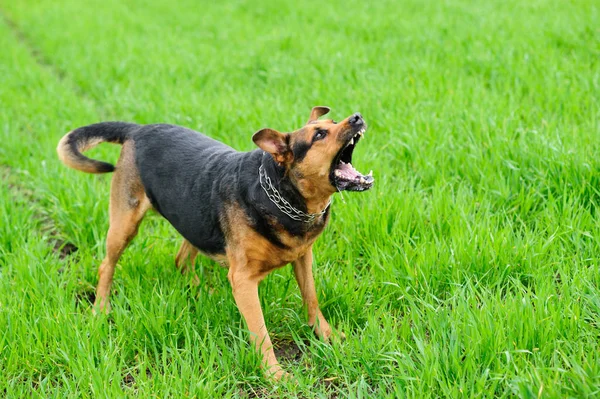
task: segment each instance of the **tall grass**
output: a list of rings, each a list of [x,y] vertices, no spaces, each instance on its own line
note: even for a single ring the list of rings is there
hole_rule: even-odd
[[[600,199],[600,13],[595,1],[497,1],[263,2],[127,1],[25,1],[0,3],[0,249],[0,397],[220,397],[594,397],[600,394],[600,229],[597,210]],[[252,150],[251,133],[266,126],[289,132],[305,122],[312,105],[329,105],[338,119],[360,110],[370,127],[356,152],[354,164],[361,170],[373,169],[377,184],[370,192],[335,198],[331,225],[317,242],[315,271],[318,293],[326,318],[348,338],[329,345],[319,342],[306,325],[300,297],[289,267],[273,272],[260,287],[268,330],[279,348],[298,347],[301,355],[281,358],[294,380],[273,385],[263,380],[227,282],[225,270],[204,259],[198,261],[200,287],[174,270],[173,260],[180,238],[159,216],[150,216],[120,262],[113,287],[113,310],[109,317],[92,317],[89,302],[104,249],[110,176],[87,176],[62,166],[53,151],[60,136],[78,126],[104,120],[175,123],[196,129],[241,150]],[[90,152],[91,157],[116,161],[118,147],[102,146]],[[65,258],[53,247],[68,241],[79,249]]]

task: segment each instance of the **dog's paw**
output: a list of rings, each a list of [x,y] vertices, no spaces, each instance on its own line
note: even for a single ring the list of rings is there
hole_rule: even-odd
[[[111,309],[110,303],[107,301],[100,301],[96,300],[92,307],[92,313],[94,316],[107,315],[110,313]]]
[[[324,320],[323,320],[313,325],[314,333],[315,333],[317,337],[326,342],[328,342],[329,341],[332,334],[332,329],[328,323]]]
[[[346,340],[346,336],[344,332],[336,330],[333,334],[332,332],[331,340],[334,342],[342,342]]]
[[[332,330],[329,335],[327,339],[323,340],[327,343],[330,344],[338,344],[344,341],[345,341],[346,337],[344,333],[341,331],[336,330]]]
[[[272,366],[266,371],[266,375],[268,379],[275,381],[289,381],[293,379],[293,375],[287,372],[278,364]]]

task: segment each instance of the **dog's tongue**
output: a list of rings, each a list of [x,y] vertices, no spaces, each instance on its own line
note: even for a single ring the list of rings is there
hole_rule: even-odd
[[[358,171],[354,169],[351,163],[345,163],[341,162],[335,171],[335,175],[340,178],[342,178],[346,180],[354,180],[361,177],[362,176]]]
[[[354,168],[351,163],[340,162],[334,173],[338,179],[342,179],[349,182],[354,182],[363,184],[366,183],[370,183],[374,180],[372,176],[372,171],[367,175],[363,175]]]

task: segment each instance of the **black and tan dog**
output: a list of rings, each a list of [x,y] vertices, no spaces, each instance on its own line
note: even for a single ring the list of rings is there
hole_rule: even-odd
[[[90,173],[115,172],[112,182],[110,202],[110,227],[108,232],[106,257],[100,265],[95,307],[106,312],[109,308],[109,293],[117,261],[137,232],[140,223],[148,209],[155,209],[173,225],[184,239],[176,258],[176,265],[184,270],[188,261],[193,263],[198,251],[229,266],[228,276],[236,303],[247,324],[253,344],[260,351],[269,374],[277,378],[285,374],[275,356],[265,324],[258,296],[258,284],[273,270],[291,262],[308,314],[308,322],[322,339],[328,340],[332,330],[319,309],[312,272],[312,245],[328,221],[332,194],[340,190],[362,191],[371,188],[374,180],[371,174],[362,175],[351,166],[353,149],[365,132],[366,124],[358,112],[338,123],[317,118],[329,112],[328,107],[314,107],[306,125],[293,133],[286,134],[270,129],[263,129],[254,134],[253,141],[260,149],[243,153],[187,128],[164,124],[142,125],[119,122],[98,123],[76,129],[62,138],[57,149],[60,159],[71,168]],[[123,144],[117,166],[85,157],[82,152],[102,142]]]

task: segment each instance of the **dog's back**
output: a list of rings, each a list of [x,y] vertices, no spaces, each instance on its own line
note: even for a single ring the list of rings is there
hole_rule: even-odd
[[[166,124],[141,125],[123,122],[105,122],[86,126],[73,130],[62,138],[57,148],[60,159],[69,167],[89,173],[104,173],[115,171],[113,164],[88,158],[81,153],[103,142],[125,145],[128,156],[135,165],[129,164],[127,173],[134,174],[141,182],[145,194],[154,208],[159,212],[188,240],[197,248],[209,255],[222,255],[225,251],[225,238],[219,221],[225,204],[233,198],[223,198],[224,193],[236,191],[228,190],[224,185],[237,186],[237,180],[245,175],[241,166],[244,159],[259,157],[262,152],[256,150],[249,153],[241,153],[220,142],[187,128]]]
[[[243,159],[248,157],[252,153],[241,153],[224,144],[189,129],[171,125],[147,125],[136,132],[134,138],[136,163],[145,191],[153,206],[160,213],[187,239],[196,247],[207,254],[224,254],[225,238],[221,228],[219,216],[222,212],[224,203],[232,198],[220,198],[226,192],[231,192],[235,190],[223,190],[223,185],[235,185],[239,174],[236,169],[241,167]]]

